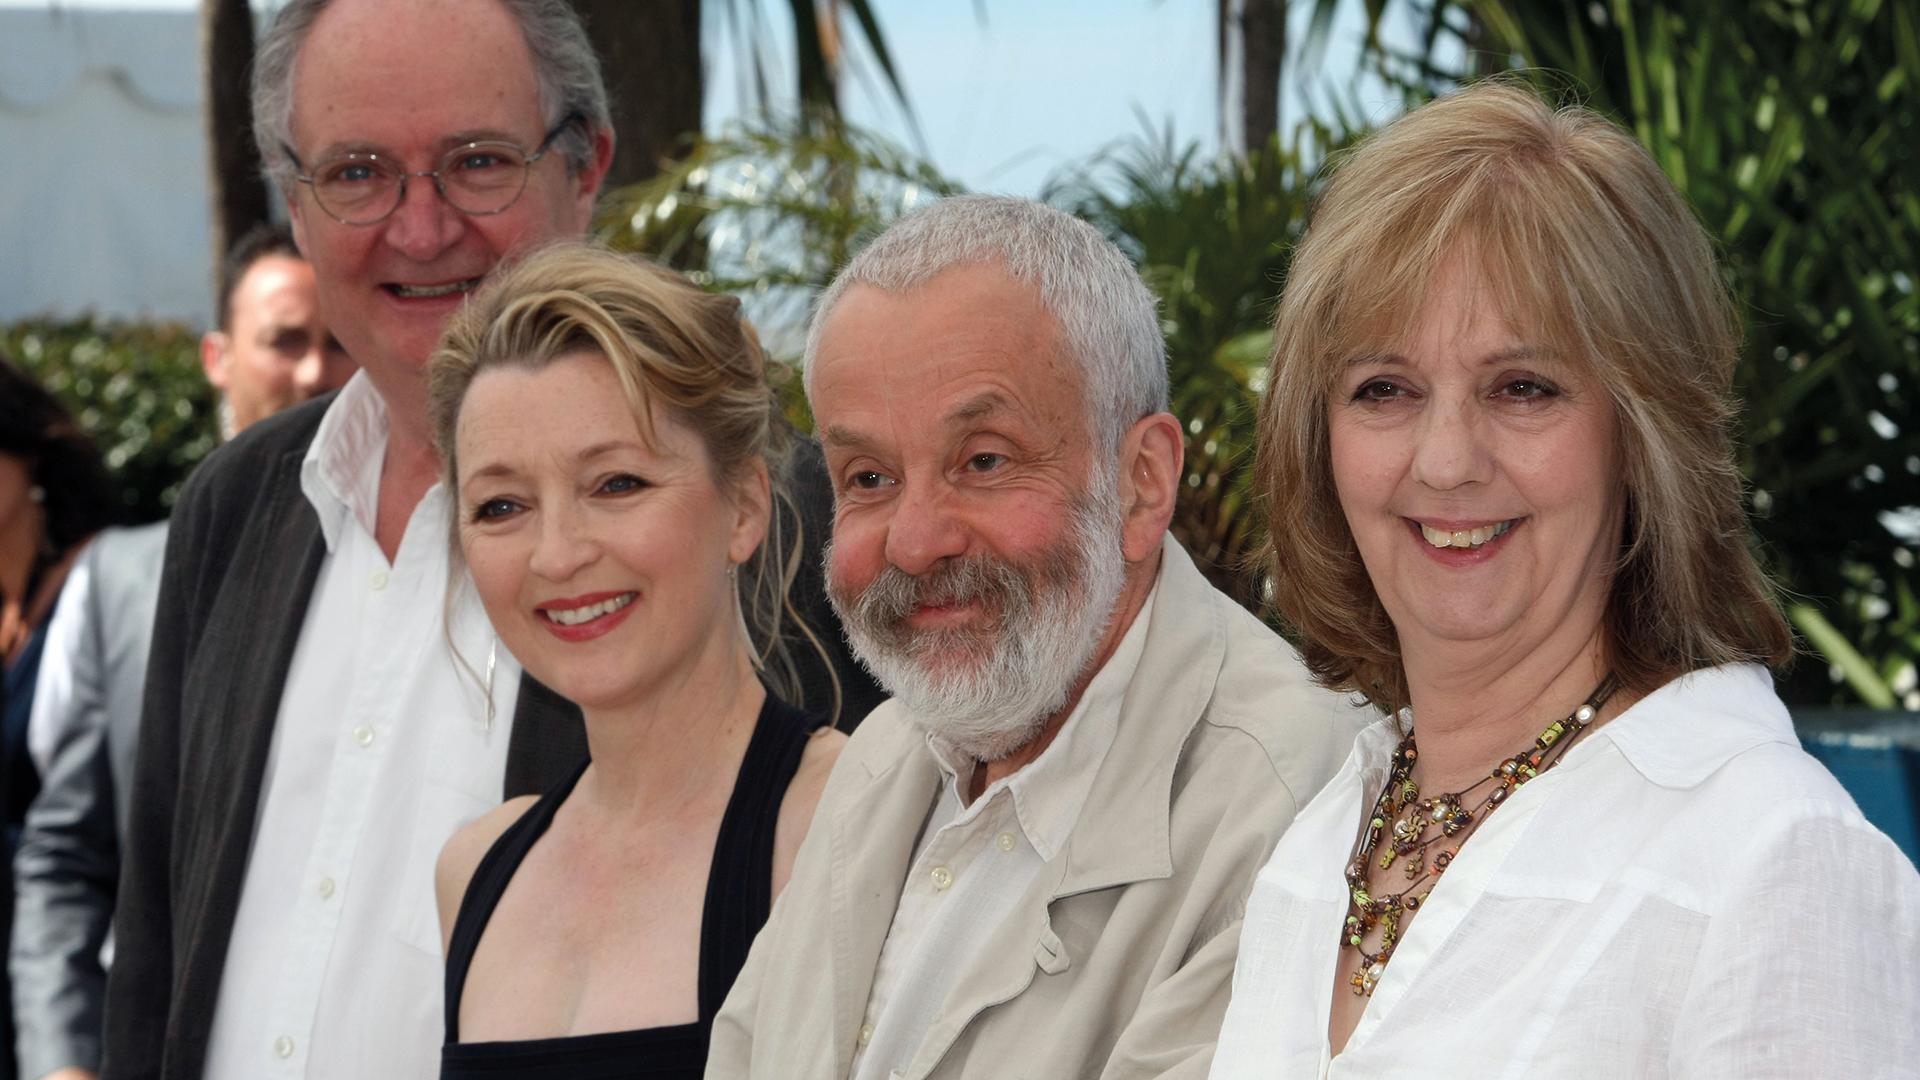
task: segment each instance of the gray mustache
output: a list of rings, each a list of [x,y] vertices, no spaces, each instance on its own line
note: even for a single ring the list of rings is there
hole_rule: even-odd
[[[908,629],[905,620],[921,607],[978,604],[988,616],[991,627],[1020,622],[1030,614],[1032,603],[1031,587],[1025,577],[1010,563],[980,555],[947,559],[919,575],[912,575],[890,564],[859,594],[848,597],[836,588],[834,598],[844,620],[857,622],[863,631],[892,648],[910,648],[918,636]]]

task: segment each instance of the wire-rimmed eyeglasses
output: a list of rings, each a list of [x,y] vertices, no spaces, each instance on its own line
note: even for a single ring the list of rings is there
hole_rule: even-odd
[[[446,203],[469,215],[499,215],[514,204],[526,188],[531,169],[571,125],[584,119],[580,113],[570,113],[551,129],[532,153],[506,141],[476,141],[449,150],[432,171],[407,172],[398,162],[375,153],[349,153],[321,161],[309,172],[296,172],[296,180],[309,186],[320,209],[343,224],[361,226],[377,224],[392,214],[404,200],[407,181],[415,177],[429,177]],[[298,171],[303,168],[291,146],[282,146]]]

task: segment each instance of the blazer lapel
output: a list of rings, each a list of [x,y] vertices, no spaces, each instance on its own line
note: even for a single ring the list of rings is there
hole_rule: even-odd
[[[939,789],[939,774],[919,730],[899,716],[897,704],[887,703],[863,724],[862,735],[885,730],[886,734],[869,744],[857,766],[865,780],[862,789],[840,804],[830,825],[830,863],[835,872],[831,884],[833,991],[833,1043],[837,1076],[849,1074],[857,1031],[863,1021],[874,975],[919,838]]]
[[[1121,707],[1116,737],[1070,835],[1063,857],[1068,869],[1055,898],[1172,875],[1173,863],[1169,830],[1173,781],[1185,745],[1213,696],[1226,655],[1226,599],[1198,572],[1189,555],[1169,538],[1163,542],[1161,574],[1146,643]]]
[[[181,949],[177,1002],[181,1003],[170,1042],[177,1047],[205,1047],[247,865],[258,804],[282,692],[326,548],[320,525],[298,482],[306,446],[282,454],[261,486],[262,503],[248,518],[191,661],[181,713],[181,792],[211,805],[177,818],[173,857],[178,887],[174,920]]]

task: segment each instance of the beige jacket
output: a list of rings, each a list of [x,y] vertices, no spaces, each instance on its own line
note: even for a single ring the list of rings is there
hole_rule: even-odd
[[[959,980],[905,1076],[919,1078],[1205,1077],[1228,1000],[1245,903],[1253,878],[1296,813],[1339,768],[1367,715],[1312,684],[1292,648],[1204,580],[1185,552],[1168,541],[1144,652],[1122,706],[1118,733],[1069,839]],[[848,1075],[874,972],[923,825],[940,789],[940,774],[921,730],[890,700],[864,720],[838,760],[787,885],[714,1024],[707,1079],[844,1080]]]

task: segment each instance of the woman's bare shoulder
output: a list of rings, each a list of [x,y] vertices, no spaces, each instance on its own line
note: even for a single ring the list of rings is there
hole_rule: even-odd
[[[773,892],[776,897],[789,879],[797,852],[808,831],[827,782],[848,737],[834,728],[823,726],[811,735],[804,749],[801,761],[783,799],[777,824],[773,872]]]
[[[839,756],[849,739],[848,735],[830,726],[821,726],[810,735],[794,779],[789,786],[789,798],[795,787],[805,782],[814,786],[813,801],[817,802],[819,795]]]
[[[453,923],[472,877],[479,863],[503,833],[539,800],[537,796],[527,795],[511,799],[457,831],[443,848],[436,865],[435,888],[442,933],[443,954],[450,937]]]

